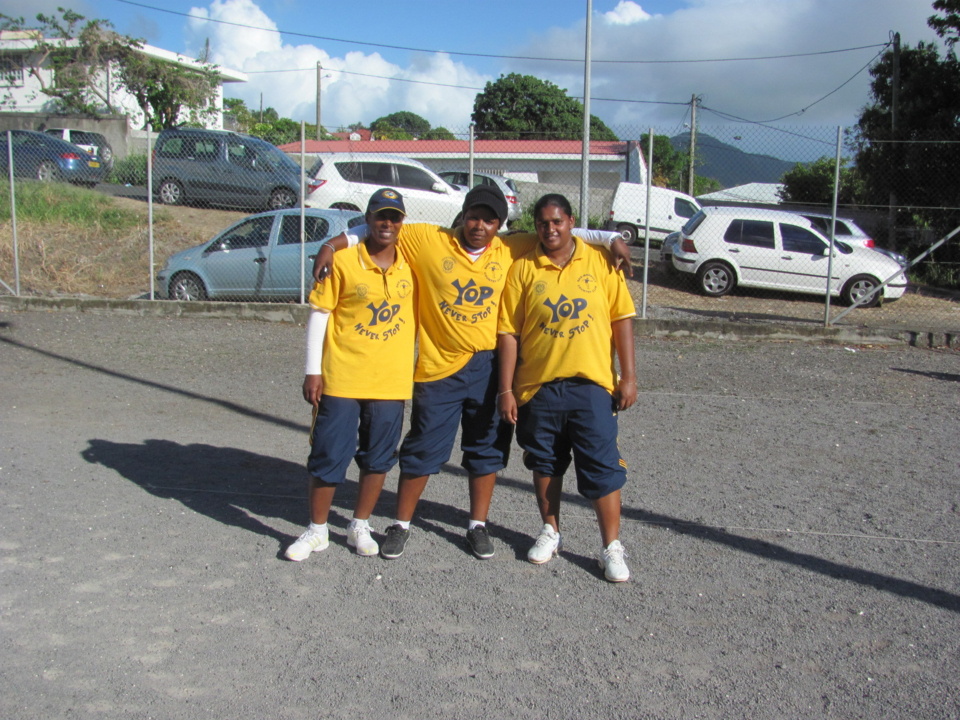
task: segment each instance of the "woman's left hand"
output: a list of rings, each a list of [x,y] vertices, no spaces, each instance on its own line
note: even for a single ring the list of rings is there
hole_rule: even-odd
[[[617,406],[619,411],[625,410],[632,406],[636,401],[638,394],[636,380],[628,378],[621,377],[614,395],[617,402]]]

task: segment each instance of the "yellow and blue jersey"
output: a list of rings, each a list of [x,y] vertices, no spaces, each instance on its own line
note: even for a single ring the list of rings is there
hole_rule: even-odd
[[[412,396],[414,357],[417,326],[415,280],[409,265],[399,248],[395,262],[385,271],[372,261],[364,243],[340,252],[331,276],[322,283],[316,283],[308,299],[311,307],[331,313],[324,344],[322,367],[325,394],[346,398],[404,400]]]
[[[617,383],[611,322],[636,316],[634,304],[623,277],[611,264],[604,250],[586,244],[577,237],[573,256],[563,269],[556,265],[545,255],[539,245],[514,263],[507,274],[498,324],[498,333],[519,335],[519,352],[513,388],[519,405],[528,402],[544,383],[563,378],[585,378],[613,393]]]

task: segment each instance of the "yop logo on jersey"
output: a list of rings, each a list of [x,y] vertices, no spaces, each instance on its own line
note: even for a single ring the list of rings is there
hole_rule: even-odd
[[[401,308],[399,304],[389,305],[387,301],[382,301],[380,305],[368,304],[367,307],[372,313],[372,320],[368,323],[371,327],[380,324],[389,323]]]
[[[544,300],[544,305],[550,309],[552,314],[551,323],[555,323],[565,320],[579,320],[581,311],[586,308],[588,303],[584,298],[578,298],[568,299],[565,295],[561,295],[558,300],[552,301],[548,298]]]
[[[493,295],[494,289],[490,287],[478,285],[474,279],[470,279],[465,285],[461,285],[459,279],[452,281],[452,286],[456,289],[458,294],[457,298],[453,304],[458,305],[470,304],[471,305],[480,306]]]

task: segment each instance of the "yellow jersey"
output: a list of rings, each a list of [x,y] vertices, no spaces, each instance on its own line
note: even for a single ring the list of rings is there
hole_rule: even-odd
[[[413,268],[417,283],[420,332],[415,378],[417,382],[438,380],[452,375],[463,368],[475,352],[495,349],[500,301],[508,269],[515,259],[531,251],[539,243],[536,234],[519,234],[494,238],[484,251],[474,261],[461,244],[459,231],[423,223],[404,224],[399,233],[398,244]]]
[[[411,398],[416,334],[416,297],[413,273],[399,248],[394,263],[385,271],[372,261],[364,243],[339,252],[331,276],[322,283],[315,283],[308,301],[313,308],[330,313],[322,357],[323,393],[344,398],[404,400]]]
[[[575,238],[574,254],[563,269],[549,260],[538,243],[535,249],[516,261],[508,271],[497,332],[519,336],[519,351],[513,387],[518,404],[524,404],[533,397],[542,384],[558,379],[575,377],[589,379],[613,393],[617,383],[611,322],[636,316],[634,304],[623,277],[611,264],[605,251]]]

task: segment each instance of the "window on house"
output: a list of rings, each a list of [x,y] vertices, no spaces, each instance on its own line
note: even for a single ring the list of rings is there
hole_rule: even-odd
[[[24,69],[22,56],[18,55],[4,55],[0,57],[0,86],[24,86]]]

